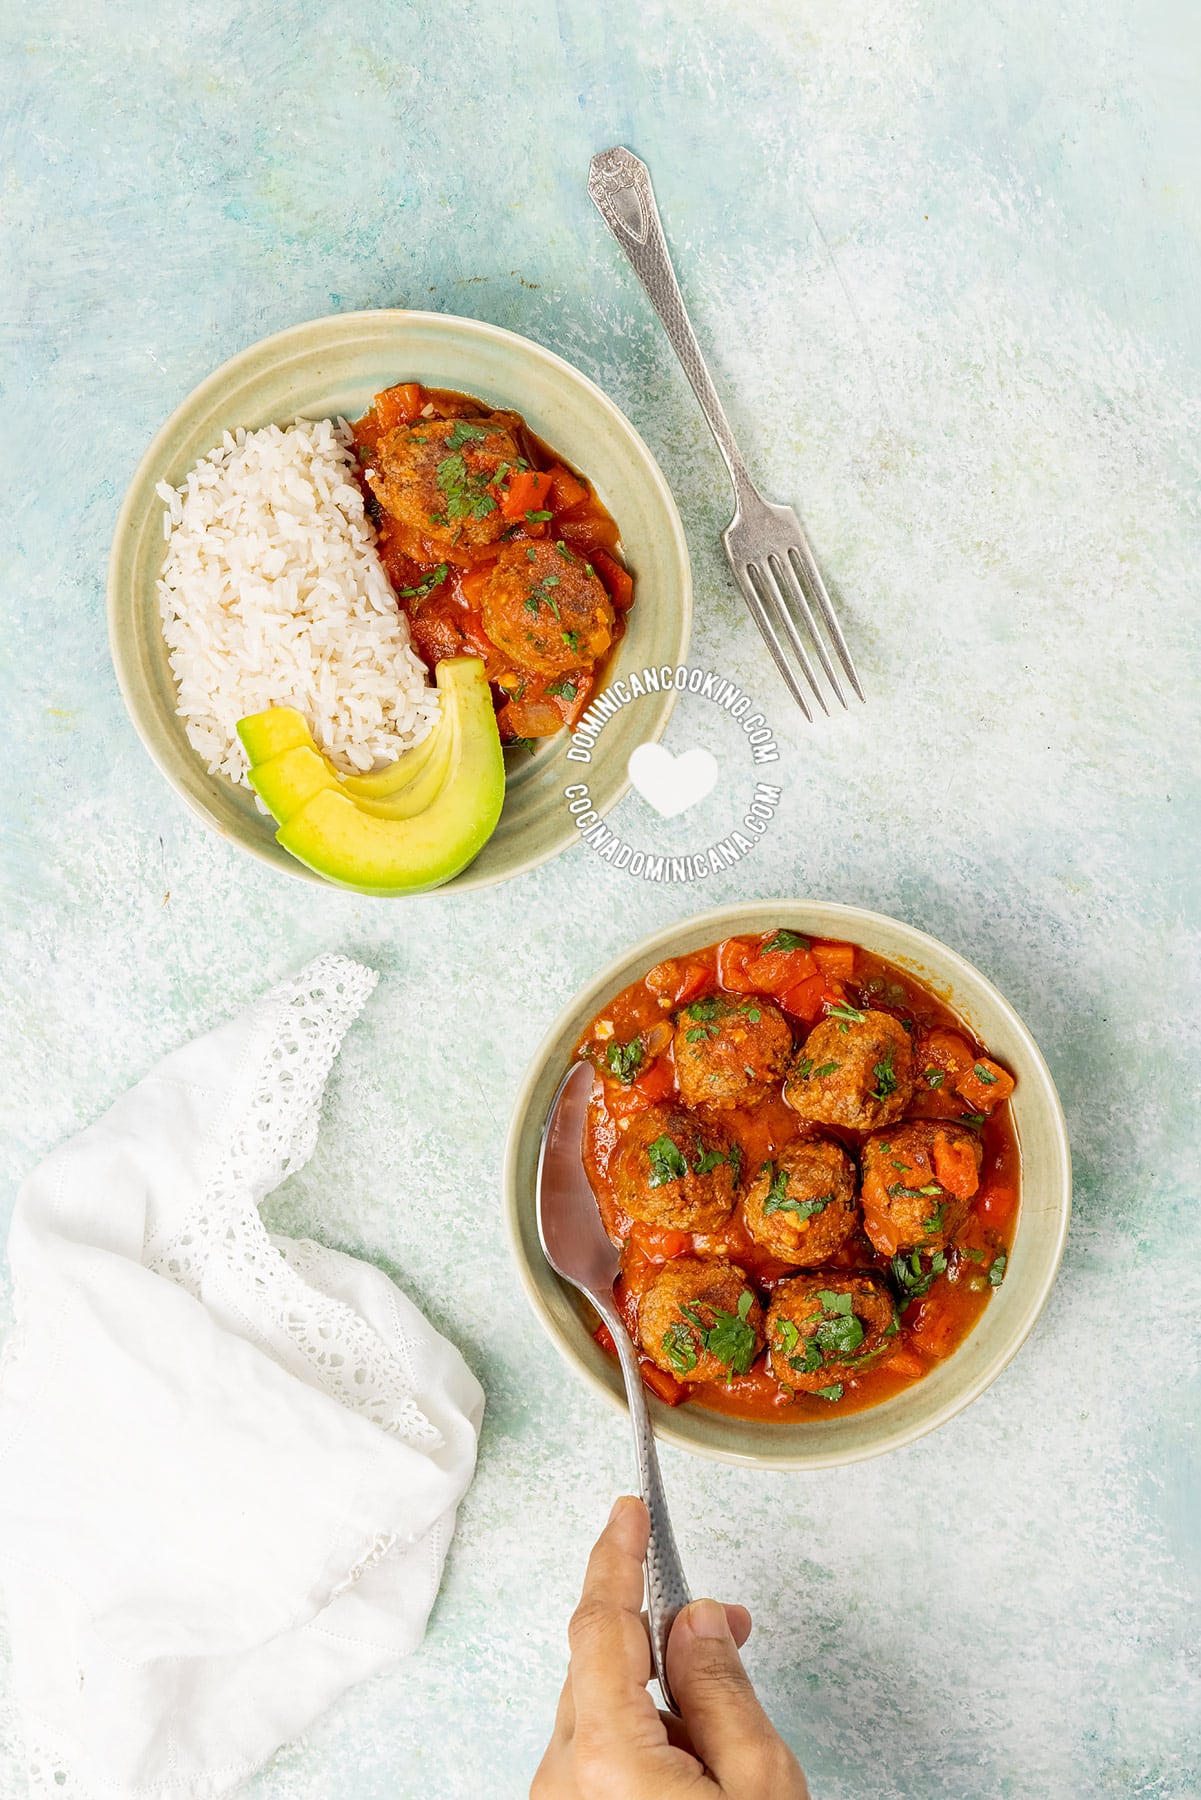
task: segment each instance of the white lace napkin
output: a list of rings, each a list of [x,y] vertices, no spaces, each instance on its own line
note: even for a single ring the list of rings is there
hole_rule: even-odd
[[[324,956],[233,1021],[169,1056],[95,1125],[51,1154],[20,1191],[9,1242],[19,1321],[0,1376],[0,1563],[11,1623],[15,1685],[38,1790],[73,1800],[182,1800],[228,1793],[280,1745],[300,1732],[347,1687],[421,1643],[460,1502],[473,1473],[484,1394],[461,1358],[382,1272],[340,1253],[268,1235],[256,1209],[265,1195],[312,1154],[323,1087],[342,1038],[376,983],[375,973],[338,956]]]

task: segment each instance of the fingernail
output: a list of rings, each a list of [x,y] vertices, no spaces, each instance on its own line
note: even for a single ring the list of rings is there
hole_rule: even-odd
[[[693,1634],[702,1638],[732,1640],[724,1607],[713,1599],[702,1599],[692,1603],[688,1610],[688,1623]]]
[[[627,1495],[620,1495],[615,1500],[612,1506],[607,1523],[612,1523],[617,1517],[619,1513],[627,1504],[631,1497]]]

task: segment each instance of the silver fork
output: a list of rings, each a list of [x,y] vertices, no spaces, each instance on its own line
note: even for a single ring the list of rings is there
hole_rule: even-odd
[[[814,612],[819,615],[852,689],[861,701],[865,699],[855,666],[815,560],[795,510],[765,500],[751,480],[704,361],[675,276],[646,165],[628,149],[616,146],[592,158],[587,186],[591,198],[632,267],[665,328],[727,466],[734,488],[736,512],[721,538],[734,576],[784,681],[808,720],[813,716],[791,660],[795,662],[824,713],[829,710],[809,651],[814,649],[833,693],[845,709],[847,702]]]

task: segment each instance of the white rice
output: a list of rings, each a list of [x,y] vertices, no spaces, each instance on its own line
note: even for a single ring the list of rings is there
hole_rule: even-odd
[[[236,732],[237,720],[274,705],[292,706],[304,715],[320,748],[347,772],[361,772],[391,760],[424,736],[438,713],[438,694],[410,643],[409,627],[381,564],[356,478],[351,432],[345,421],[297,419],[292,425],[226,433],[220,446],[198,463],[178,490],[160,482],[167,552],[158,584],[163,627],[189,740],[212,772],[245,781],[246,759]]]

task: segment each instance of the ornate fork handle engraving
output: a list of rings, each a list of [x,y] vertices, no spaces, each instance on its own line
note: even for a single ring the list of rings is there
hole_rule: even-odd
[[[727,465],[737,496],[753,486],[709,373],[689,319],[671,261],[647,166],[625,147],[614,147],[592,158],[587,191],[630,264],[659,317],[700,404],[711,431]]]
[[[608,1325],[621,1361],[634,1437],[641,1494],[649,1510],[651,1530],[646,1557],[647,1608],[654,1668],[667,1707],[679,1713],[667,1679],[666,1650],[671,1628],[679,1611],[688,1604],[690,1597],[674,1537],[645,1399],[638,1358],[622,1319],[614,1305],[602,1306],[600,1297],[591,1296]]]

